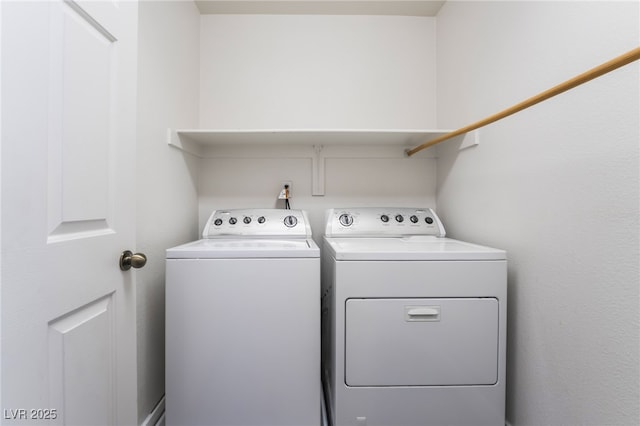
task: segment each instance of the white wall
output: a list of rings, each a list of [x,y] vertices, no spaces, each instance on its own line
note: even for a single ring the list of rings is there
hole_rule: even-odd
[[[167,127],[196,127],[198,112],[199,41],[199,12],[192,1],[141,1],[139,5],[139,48],[137,180],[138,191],[137,220],[137,249],[149,257],[145,268],[137,270],[138,386],[138,410],[139,424],[148,415],[164,394],[164,294],[165,248],[197,238],[197,159],[167,145]]]
[[[438,209],[451,236],[507,249],[509,259],[508,374],[507,419],[514,426],[571,425],[639,425],[639,206],[640,84],[638,63],[634,63],[539,105],[481,130],[481,145],[460,152],[454,141],[439,149],[437,199]],[[447,2],[438,15],[438,125],[457,128],[507,107],[631,49],[639,45],[639,2]]]
[[[426,17],[268,15],[204,15],[202,19],[200,124],[201,128],[307,128],[421,128],[435,124],[435,19]]]
[[[318,241],[323,232],[325,209],[333,207],[363,206],[433,206],[435,202],[435,179],[436,171],[434,158],[407,159],[401,158],[330,158],[326,160],[325,197],[315,197],[311,195],[311,160],[303,158],[221,158],[204,160],[201,171],[200,214],[200,230],[213,209],[258,207],[265,208],[283,208],[282,201],[276,202],[281,182],[293,181],[291,208],[308,210],[314,235]]]
[[[233,15],[204,15],[201,22],[201,70],[200,127],[239,129],[435,129],[435,18],[387,16]],[[324,208],[354,205],[387,205],[432,206],[435,201],[435,159],[424,156],[407,160],[402,157],[402,148],[367,150],[364,146],[348,152],[336,147],[326,147],[326,189],[324,197],[311,197],[311,161],[309,157],[293,155],[280,147],[267,154],[253,152],[249,147],[237,149],[230,155],[202,160],[200,198],[200,228],[214,208],[255,207],[274,207],[281,181],[293,180],[292,207],[310,210],[315,235],[320,234]]]

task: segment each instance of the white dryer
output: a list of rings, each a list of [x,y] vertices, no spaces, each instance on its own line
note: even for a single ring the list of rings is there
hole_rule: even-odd
[[[166,253],[166,425],[255,426],[319,426],[321,421],[320,349],[320,264],[319,249],[312,239],[308,217],[300,210],[248,209],[214,211],[204,228],[203,239],[169,249]]]
[[[332,426],[505,426],[505,376],[507,292],[506,279],[506,255],[504,251],[445,238],[445,229],[433,210],[406,208],[349,208],[329,210],[322,253],[322,326],[323,376],[329,415]]]

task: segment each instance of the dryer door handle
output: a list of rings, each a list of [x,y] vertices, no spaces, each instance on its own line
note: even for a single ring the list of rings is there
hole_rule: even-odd
[[[405,306],[405,321],[440,321],[440,306]]]

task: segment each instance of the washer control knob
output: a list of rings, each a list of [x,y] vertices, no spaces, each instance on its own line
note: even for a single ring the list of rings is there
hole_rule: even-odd
[[[401,215],[399,214],[395,216],[395,220],[400,223],[402,223],[404,221],[404,217]]]
[[[222,219],[218,218],[214,220],[214,224],[215,226],[219,226],[222,225],[223,221]]]
[[[261,224],[265,223],[266,220],[264,216],[260,216],[261,217],[258,217],[257,221],[259,221],[257,222]]]
[[[410,218],[410,220],[412,223],[416,223],[420,220],[419,219],[416,215],[412,215]]]
[[[237,219],[235,217],[231,217],[230,219],[229,217],[229,224],[234,225],[237,223]]]
[[[385,214],[382,214],[380,218],[382,222],[387,223],[389,220],[389,216]]]
[[[250,224],[252,220],[251,217],[246,216],[243,218],[243,222],[246,224]]]
[[[429,217],[427,217],[426,216],[425,221],[428,224],[432,224],[434,222],[433,218]]]
[[[340,224],[346,227],[351,226],[353,223],[353,217],[349,214],[345,213],[340,215],[339,220]]]
[[[285,226],[289,227],[293,227],[296,226],[297,222],[297,218],[296,217],[292,215],[289,215],[284,218],[284,222]]]

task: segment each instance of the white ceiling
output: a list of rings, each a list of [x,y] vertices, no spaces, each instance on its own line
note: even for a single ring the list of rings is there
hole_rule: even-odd
[[[280,14],[333,15],[392,15],[415,16],[435,16],[445,1],[427,0],[196,0],[195,2],[201,14]]]

